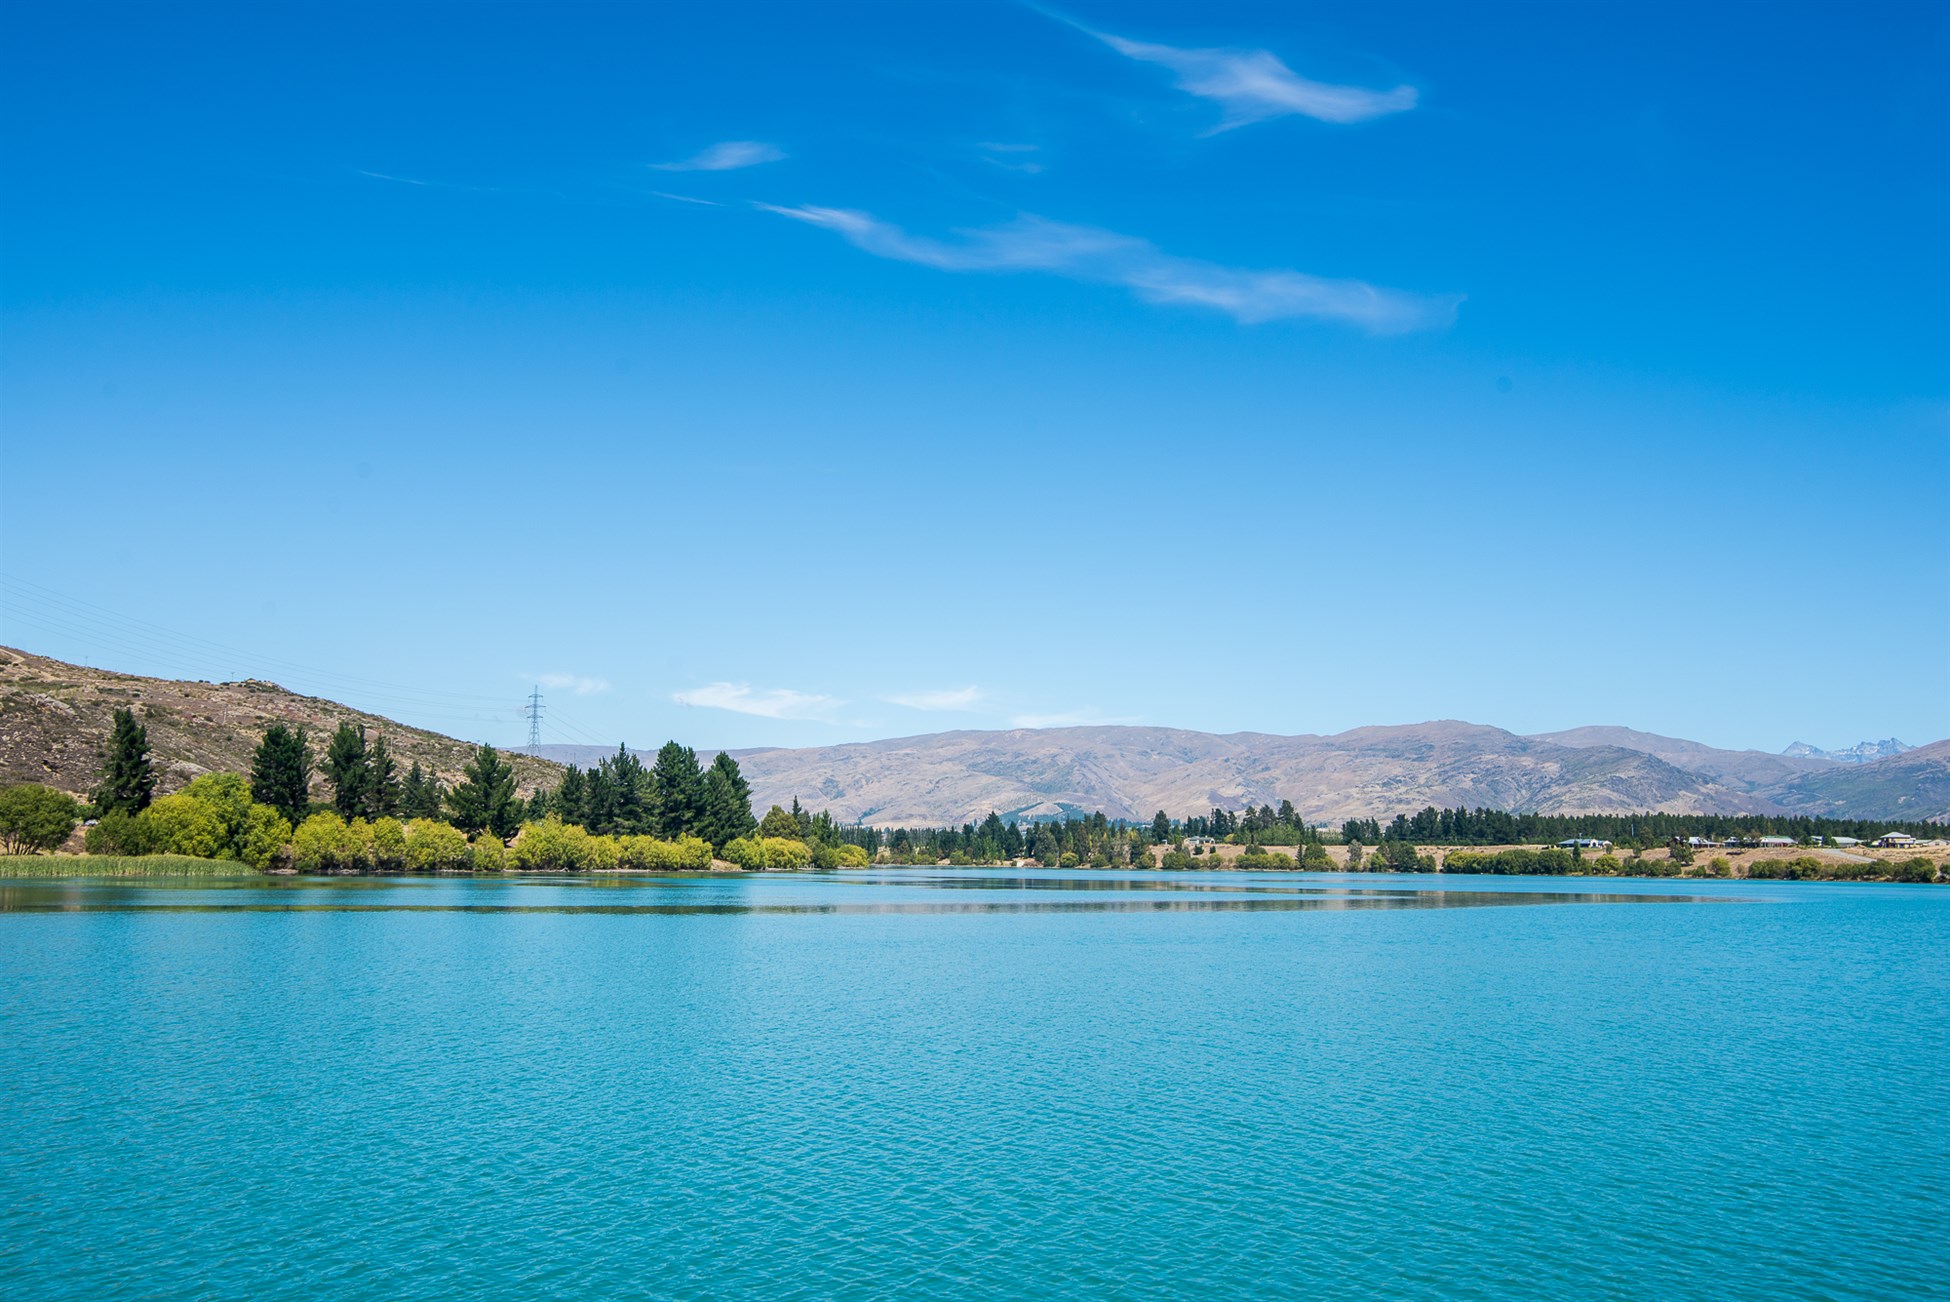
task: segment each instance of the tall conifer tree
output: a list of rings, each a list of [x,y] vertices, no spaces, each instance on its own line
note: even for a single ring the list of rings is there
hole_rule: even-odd
[[[309,780],[311,773],[311,760],[303,728],[293,729],[282,722],[273,722],[252,755],[251,797],[254,802],[272,807],[295,825],[304,819],[309,802]]]
[[[323,774],[334,790],[333,802],[336,810],[342,817],[349,819],[366,815],[369,771],[367,748],[362,727],[356,727],[349,722],[341,722],[332,738],[324,759]]]
[[[120,708],[114,712],[112,730],[106,746],[101,782],[93,795],[97,813],[102,815],[116,809],[133,816],[148,807],[154,795],[156,780],[144,725],[138,723],[130,709]]]

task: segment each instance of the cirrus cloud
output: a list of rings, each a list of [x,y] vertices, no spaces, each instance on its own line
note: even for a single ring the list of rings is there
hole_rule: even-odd
[[[678,161],[649,164],[655,170],[677,172],[705,171],[712,172],[735,170],[781,160],[788,156],[777,145],[755,141],[727,141],[712,145],[690,158]]]
[[[1353,124],[1415,108],[1419,94],[1413,86],[1400,85],[1386,91],[1318,82],[1296,74],[1270,51],[1254,49],[1187,49],[1135,41],[1084,28],[1087,33],[1129,58],[1167,68],[1176,74],[1176,86],[1187,93],[1215,102],[1226,111],[1226,117],[1213,133],[1280,116],[1300,115],[1335,124]]]
[[[773,719],[831,721],[835,712],[844,702],[831,696],[799,692],[787,688],[756,689],[747,683],[714,682],[700,687],[674,693],[673,700],[682,705],[715,709]]]
[[[1354,325],[1372,334],[1395,334],[1449,326],[1463,297],[1459,295],[1427,295],[1379,287],[1357,280],[1324,278],[1286,269],[1245,269],[1167,254],[1146,240],[1099,228],[1063,223],[1027,214],[999,227],[956,231],[953,241],[918,236],[863,211],[810,205],[788,206],[756,203],[758,209],[833,232],[868,254],[954,272],[1041,272],[1080,281],[1119,285],[1146,302],[1198,306],[1220,310],[1247,324],[1294,318],[1326,319]]]
[[[967,711],[985,699],[985,693],[978,687],[971,685],[961,688],[890,694],[882,698],[886,702],[919,711]]]

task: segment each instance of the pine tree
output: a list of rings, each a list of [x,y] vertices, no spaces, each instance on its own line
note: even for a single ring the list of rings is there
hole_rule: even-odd
[[[106,746],[101,781],[93,796],[98,816],[117,809],[132,816],[147,808],[155,793],[156,779],[149,752],[145,726],[137,722],[131,710],[121,707],[114,712],[112,730]]]
[[[368,756],[363,727],[356,727],[349,722],[341,722],[332,738],[324,759],[323,774],[334,790],[333,802],[336,812],[346,819],[362,816],[367,812]]]
[[[695,832],[720,850],[730,840],[747,835],[757,826],[750,807],[750,789],[735,759],[726,752],[719,752],[704,775],[704,815]]]
[[[519,830],[522,804],[515,794],[515,775],[512,766],[502,760],[493,747],[483,744],[464,770],[463,779],[448,795],[454,825],[471,834],[486,830],[505,842]]]
[[[799,823],[795,816],[775,804],[771,806],[758,828],[759,835],[765,837],[777,837],[787,839],[799,839],[800,835]]]
[[[552,802],[554,810],[564,823],[582,825],[585,821],[585,796],[586,784],[584,775],[580,769],[572,764],[567,769],[554,794]]]
[[[1164,810],[1160,809],[1155,814],[1151,824],[1150,835],[1152,842],[1161,844],[1169,841],[1171,832],[1170,820]]]
[[[311,760],[303,728],[293,729],[282,722],[274,722],[266,731],[253,756],[251,778],[251,797],[254,802],[274,808],[294,825],[304,820],[309,803],[309,780],[311,772]]]
[[[438,818],[440,802],[436,784],[421,768],[416,759],[411,764],[401,786],[399,802],[401,816],[407,818]]]
[[[661,747],[649,774],[650,808],[655,834],[670,839],[694,833],[702,822],[705,804],[705,783],[694,751],[672,740]]]
[[[375,739],[366,757],[365,806],[366,817],[373,818],[392,817],[398,814],[401,804],[401,790],[395,762],[387,748],[383,734]]]

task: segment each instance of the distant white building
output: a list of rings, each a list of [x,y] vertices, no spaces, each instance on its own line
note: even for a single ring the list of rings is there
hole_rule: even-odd
[[[1797,844],[1793,838],[1778,836],[1763,836],[1758,839],[1756,844],[1761,848],[1785,848],[1792,847]]]
[[[1829,839],[1832,845],[1843,848],[1859,846],[1862,842],[1857,838],[1842,836],[1837,836]]]
[[[1608,840],[1581,838],[1573,838],[1558,842],[1558,848],[1571,849],[1577,848],[1586,849],[1610,849],[1614,844]]]
[[[1872,844],[1878,847],[1889,848],[1901,848],[1914,846],[1917,840],[1909,834],[1897,832],[1892,832],[1877,838]]]

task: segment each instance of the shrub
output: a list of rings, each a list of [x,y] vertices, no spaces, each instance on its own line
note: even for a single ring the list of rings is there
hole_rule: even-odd
[[[463,833],[447,822],[421,818],[406,824],[405,864],[408,870],[417,873],[461,871],[470,868],[470,848]]]
[[[784,870],[809,867],[812,862],[811,852],[804,842],[778,837],[754,837],[737,838],[727,843],[723,851],[723,858],[748,871]]]
[[[565,824],[555,816],[525,825],[507,858],[508,865],[518,871],[589,871],[594,864],[596,855],[592,842],[596,840],[585,828],[575,824]]]
[[[1822,861],[1812,856],[1801,856],[1790,860],[1764,859],[1756,861],[1747,867],[1746,876],[1751,879],[1774,880],[1816,880],[1828,875]]]
[[[1937,881],[1937,868],[1933,861],[1923,856],[1917,856],[1888,866],[1891,880],[1909,883],[1925,883]]]
[[[1370,871],[1388,871],[1401,873],[1434,872],[1437,864],[1432,856],[1418,853],[1415,847],[1407,841],[1385,840],[1377,851],[1376,862],[1370,866]]]
[[[1174,849],[1166,852],[1162,857],[1161,864],[1163,869],[1178,870],[1189,870],[1196,866],[1193,856],[1182,849]]]
[[[279,861],[292,837],[293,828],[279,811],[267,805],[253,803],[249,807],[245,822],[233,847],[239,860],[261,871],[268,870]]]
[[[219,858],[229,850],[223,821],[213,804],[184,793],[164,797],[155,801],[139,815],[139,819],[148,823],[155,841],[155,852],[200,858]]]
[[[826,870],[846,868],[859,868],[869,866],[870,860],[863,848],[848,844],[835,846],[821,846],[813,852],[813,867]],[[966,866],[974,862],[965,852],[957,851],[949,856],[950,866]]]
[[[291,842],[294,865],[302,872],[329,872],[350,870],[358,867],[360,842],[347,823],[334,812],[319,812],[309,816],[294,831]]]
[[[72,797],[39,784],[27,783],[0,790],[0,844],[8,854],[24,854],[55,850],[69,838],[80,818],[80,806]]]
[[[1295,866],[1295,861],[1283,855],[1273,853],[1262,846],[1252,845],[1235,861],[1234,866],[1241,869],[1264,870],[1290,869]]]
[[[1074,869],[1079,867],[1081,863],[1079,856],[1074,852],[1064,852],[1059,856],[1058,867],[1065,869]]]
[[[1305,845],[1298,863],[1306,871],[1316,871],[1325,872],[1334,870],[1334,864],[1324,845],[1316,843],[1310,843]]]
[[[88,829],[85,835],[85,848],[89,855],[120,857],[138,857],[157,853],[156,827],[117,807],[105,813],[94,827]]]
[[[370,829],[371,863],[376,870],[388,872],[401,871],[405,868],[407,843],[404,826],[396,819],[388,817],[374,820]]]
[[[1129,866],[1133,869],[1153,869],[1156,865],[1156,860],[1151,850],[1142,846],[1133,846]]]
[[[1549,847],[1541,849],[1517,849],[1495,852],[1476,852],[1458,851],[1447,855],[1444,872],[1498,875],[1568,875],[1582,866],[1569,850]]]
[[[491,832],[481,831],[469,847],[469,868],[476,873],[497,873],[503,871],[507,861],[507,848],[499,838]]]
[[[221,853],[227,857],[243,860],[242,844],[247,832],[252,804],[248,782],[238,773],[212,773],[196,777],[180,795],[202,802],[218,819],[221,830]]]
[[[699,837],[686,835],[675,841],[668,841],[649,836],[629,836],[617,838],[617,867],[642,871],[700,871],[710,868],[712,857],[711,845]]]
[[[1731,863],[1726,857],[1717,856],[1708,863],[1708,871],[1710,875],[1718,877],[1729,876],[1731,869]]]

